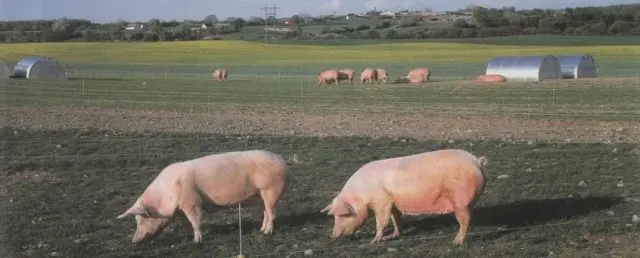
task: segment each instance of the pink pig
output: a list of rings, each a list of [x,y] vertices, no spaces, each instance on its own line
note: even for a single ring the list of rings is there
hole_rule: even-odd
[[[453,244],[462,244],[466,236],[470,220],[470,209],[474,206],[485,187],[486,173],[484,168],[488,163],[486,157],[478,158],[465,150],[449,149],[428,152],[407,156],[385,159],[371,162],[364,165],[350,177],[339,194],[322,211],[334,216],[335,222],[331,238],[336,239],[342,236],[352,235],[361,226],[368,216],[369,209],[373,210],[376,220],[376,233],[371,243],[378,243],[382,241],[400,236],[399,221],[401,215],[444,214],[454,212],[460,228]],[[388,224],[390,218],[395,229],[391,235],[383,237],[383,230]],[[394,210],[393,206],[397,208],[398,212]]]
[[[174,163],[163,169],[131,207],[116,218],[121,219],[134,214],[137,226],[132,242],[136,243],[155,235],[161,230],[165,228],[177,209],[183,211],[193,228],[194,234],[193,241],[198,244],[201,240],[200,222],[203,205],[211,207],[219,207],[232,205],[244,201],[250,205],[259,203],[260,198],[264,204],[263,221],[261,231],[266,234],[271,234],[273,230],[273,222],[275,218],[275,206],[283,193],[285,187],[286,173],[286,164],[281,156],[267,151],[259,150],[251,150],[214,154],[191,160]]]

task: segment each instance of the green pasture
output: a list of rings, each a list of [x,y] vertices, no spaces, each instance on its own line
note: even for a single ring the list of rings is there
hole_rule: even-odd
[[[3,105],[88,105],[176,109],[219,109],[231,106],[238,108],[266,107],[320,113],[347,110],[351,112],[371,112],[481,114],[594,118],[633,119],[639,115],[640,72],[640,46],[601,45],[597,46],[568,46],[498,45],[434,42],[408,42],[391,44],[331,46],[323,45],[266,45],[253,42],[215,41],[145,43],[95,43],[5,44],[0,50],[0,58],[12,66],[20,57],[36,55],[52,57],[62,61],[71,79],[64,81],[27,81],[18,79],[3,81],[2,92],[5,100]],[[486,62],[495,55],[531,55],[536,54],[590,54],[595,57],[601,78],[597,79],[547,81],[540,83],[508,83],[500,86],[475,84],[472,79],[483,72]],[[358,73],[365,67],[382,67],[389,72],[392,83],[384,85],[361,86],[356,76],[356,84],[317,86],[314,80],[319,71],[329,68],[352,68]],[[394,84],[395,80],[414,67],[427,67],[431,69],[433,81],[420,85]],[[229,70],[229,81],[220,83],[210,79],[211,69],[222,66]],[[627,77],[620,80],[612,77]]]
[[[389,71],[391,76],[397,78],[413,67],[427,67],[431,69],[434,78],[472,78],[482,73],[487,62],[495,56],[508,55],[569,55],[590,54],[596,59],[600,76],[606,77],[637,76],[640,69],[640,45],[617,45],[612,42],[631,42],[633,39],[610,37],[606,39],[599,37],[569,37],[559,36],[550,41],[540,35],[539,45],[526,44],[531,38],[516,37],[460,40],[460,42],[434,41],[403,41],[397,42],[383,41],[340,41],[330,40],[308,44],[291,44],[296,42],[270,44],[233,40],[180,42],[136,43],[48,43],[26,44],[3,44],[0,50],[0,59],[12,67],[19,59],[29,56],[47,56],[60,60],[67,68],[71,77],[78,78],[83,76],[116,78],[137,75],[151,77],[206,77],[213,67],[227,67],[231,75],[256,76],[301,76],[311,78],[323,69],[349,67],[359,72],[366,67],[382,67]],[[590,42],[601,41],[601,45],[581,45],[580,42]],[[555,44],[555,42],[574,42],[576,46]]]
[[[374,40],[366,39],[348,39],[318,40],[310,39],[296,40],[278,41],[277,44],[326,45],[330,46],[353,45],[369,45],[401,43],[455,43],[477,45],[494,45],[509,48],[515,46],[530,46],[547,47],[551,46],[562,47],[601,46],[635,46],[640,45],[640,37],[634,36],[594,36],[572,35],[523,35],[521,36],[487,37],[479,38],[451,38],[429,39],[378,39]]]
[[[25,128],[8,121],[1,127],[0,194],[4,209],[0,243],[5,257],[166,257],[180,254],[186,257],[233,257],[238,254],[238,222],[236,209],[223,209],[203,215],[203,244],[192,244],[192,230],[180,212],[169,228],[154,240],[137,246],[130,243],[135,224],[132,218],[118,221],[115,217],[129,207],[164,165],[214,152],[255,149],[266,149],[283,155],[290,166],[290,184],[278,209],[274,235],[265,236],[257,232],[262,213],[258,208],[243,207],[242,220],[244,253],[248,256],[300,257],[307,253],[324,257],[549,257],[619,256],[632,257],[638,250],[638,225],[631,220],[640,208],[637,143],[548,143],[543,140],[525,142],[503,141],[496,138],[443,141],[376,137],[319,137],[190,133],[182,134],[154,131],[137,132],[83,128],[50,130],[41,127],[41,116],[25,114]],[[529,45],[509,43],[435,41],[345,45],[295,44],[266,45],[255,42],[221,40],[217,41],[141,43],[82,43],[0,44],[0,59],[11,65],[24,56],[48,56],[59,60],[66,66],[70,79],[45,81],[17,79],[0,80],[0,108],[10,113],[15,106],[50,108],[64,106],[136,109],[215,113],[220,110],[279,111],[321,115],[356,114],[441,115],[459,119],[484,119],[473,115],[530,118],[560,118],[568,123],[578,120],[637,120],[640,116],[640,45]],[[444,148],[458,148],[489,157],[488,186],[473,214],[468,244],[460,249],[450,244],[458,227],[452,215],[403,217],[403,234],[398,240],[368,246],[373,234],[372,218],[355,237],[329,242],[332,219],[319,212],[358,167],[369,161]],[[590,54],[596,58],[601,79],[555,80],[533,83],[477,84],[471,79],[483,72],[485,63],[495,55]],[[390,83],[369,85],[352,84],[315,85],[314,76],[323,69],[350,67],[358,72],[365,67],[387,68],[393,81],[413,67],[429,67],[433,72],[432,82],[416,85]],[[220,82],[210,79],[213,67],[227,67],[230,81]],[[121,119],[116,115],[99,119],[107,123]],[[603,122],[603,132],[626,128],[612,128]],[[60,113],[60,124],[66,127],[65,114]],[[561,125],[550,125],[550,130],[563,130]],[[241,115],[224,119],[244,119]]]
[[[637,79],[601,80],[573,80],[549,81],[535,84],[511,83],[498,86],[477,84],[472,81],[443,80],[420,85],[396,84],[361,85],[358,81],[353,85],[346,83],[321,86],[306,77],[229,77],[229,81],[219,82],[206,78],[152,78],[148,76],[104,79],[88,77],[63,81],[41,81],[9,80],[2,88],[5,106],[89,106],[194,111],[216,111],[228,109],[300,111],[318,114],[328,114],[338,112],[372,114],[376,113],[413,114],[513,116],[531,118],[541,117],[564,118],[632,120],[640,117],[640,83]]]
[[[324,257],[387,257],[394,255],[417,257],[547,257],[551,252],[561,257],[608,256],[613,250],[627,258],[637,250],[638,225],[632,223],[632,214],[640,208],[637,170],[638,166],[637,147],[631,144],[518,143],[474,140],[452,143],[404,138],[332,137],[325,138],[289,136],[144,133],[82,129],[49,131],[6,127],[0,130],[3,140],[2,151],[7,154],[0,163],[3,203],[3,236],[0,240],[5,257],[167,257],[179,254],[184,257],[235,257],[239,252],[237,209],[223,208],[203,213],[202,244],[192,244],[192,229],[180,211],[169,227],[155,239],[136,245],[130,243],[135,227],[134,218],[119,220],[115,217],[128,208],[163,167],[173,162],[198,157],[209,153],[260,148],[279,153],[288,161],[290,182],[282,201],[278,203],[274,234],[266,236],[258,232],[262,214],[260,208],[243,205],[242,218],[243,251],[247,257],[302,257],[305,252]],[[458,228],[453,215],[403,217],[401,238],[370,246],[375,220],[370,217],[357,235],[334,242],[328,240],[334,220],[320,212],[355,170],[366,162],[443,148],[461,148],[489,158],[488,184],[473,214],[467,246],[459,248],[450,244]],[[613,240],[593,244],[601,238]]]

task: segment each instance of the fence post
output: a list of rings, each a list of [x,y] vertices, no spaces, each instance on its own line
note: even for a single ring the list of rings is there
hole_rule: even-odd
[[[241,209],[241,202],[239,202],[238,205],[238,216],[239,234],[239,255],[236,257],[240,258],[244,258],[243,252],[242,237],[242,228]]]
[[[168,72],[168,65],[165,65],[164,74],[164,80],[167,80]]]
[[[83,70],[81,66],[82,85],[82,94],[84,98],[85,95],[85,77],[84,68]]]

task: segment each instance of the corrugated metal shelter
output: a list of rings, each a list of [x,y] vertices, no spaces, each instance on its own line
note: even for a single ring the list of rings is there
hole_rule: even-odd
[[[540,81],[561,78],[561,72],[560,65],[556,57],[549,55],[545,56],[501,56],[491,59],[487,64],[485,72],[486,75],[497,74],[504,76],[509,81]]]
[[[594,58],[590,55],[577,55],[575,56],[556,56],[560,64],[561,68],[561,74],[563,79],[593,78],[597,78],[597,67]]]
[[[2,61],[0,61],[0,79],[6,79],[10,78],[10,74],[11,76],[8,66]]]
[[[20,60],[14,67],[14,78],[24,78],[29,80],[42,79],[67,79],[67,73],[64,67],[61,63],[56,60],[50,58],[44,57],[27,57]]]

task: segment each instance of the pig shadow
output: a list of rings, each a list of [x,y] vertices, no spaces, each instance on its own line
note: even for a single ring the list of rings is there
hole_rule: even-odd
[[[570,219],[597,211],[607,209],[625,202],[622,197],[586,197],[584,198],[564,198],[552,199],[524,200],[511,203],[497,205],[489,207],[481,207],[473,209],[472,213],[471,226],[489,226],[513,228],[514,227],[524,227],[543,224],[556,220]],[[401,226],[403,230],[407,232],[407,235],[415,235],[421,232],[428,231],[447,226],[459,226],[453,214],[444,215],[412,220],[408,219]],[[508,230],[499,235],[513,233]]]
[[[321,221],[325,221],[329,219],[326,214],[318,212],[306,212],[308,213],[281,215],[277,215],[274,221],[274,227],[273,234],[276,234],[285,230],[289,230],[293,228],[301,228],[306,225]],[[226,234],[237,233],[239,229],[238,221],[236,217],[231,224],[218,224],[220,223],[203,225],[203,229],[210,234]],[[244,215],[242,221],[242,235],[248,235],[253,234],[259,231],[262,225],[262,216],[258,219],[253,219],[249,220]]]

